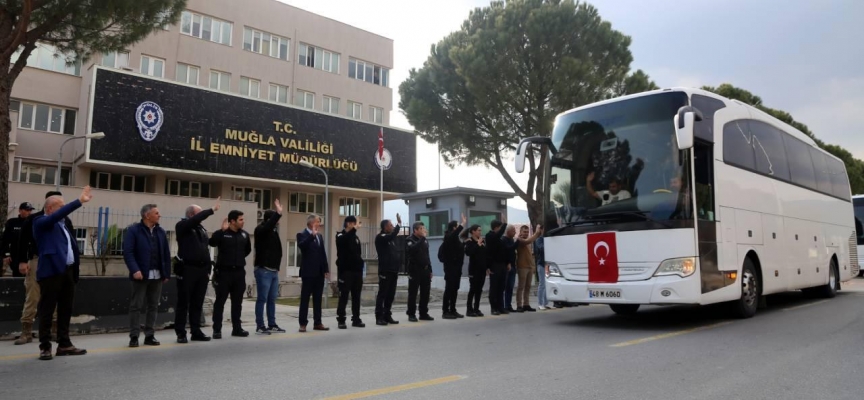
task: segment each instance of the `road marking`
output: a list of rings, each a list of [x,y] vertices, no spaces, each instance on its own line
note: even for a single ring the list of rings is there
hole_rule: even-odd
[[[823,303],[830,301],[826,299],[827,300],[823,300],[805,304],[791,307],[782,309],[782,311],[791,311],[796,310],[807,307]]]
[[[445,377],[424,381],[401,385],[377,389],[327,398],[323,400],[348,400],[365,398],[369,397],[415,389],[452,382],[467,378],[465,376],[455,375]]]
[[[668,338],[710,329],[711,329],[730,324],[732,322],[730,321],[703,326],[679,331],[662,334],[644,338],[613,344],[609,346],[616,348],[630,346]]]

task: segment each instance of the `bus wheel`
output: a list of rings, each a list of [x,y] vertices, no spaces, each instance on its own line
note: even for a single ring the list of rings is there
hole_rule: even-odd
[[[641,306],[638,304],[609,304],[612,311],[619,315],[632,315],[636,313]]]
[[[813,288],[813,294],[819,297],[826,298],[831,298],[835,297],[837,292],[838,286],[838,280],[837,267],[836,262],[832,259],[829,269],[829,275],[828,284]]]
[[[760,294],[760,284],[758,275],[751,259],[747,258],[744,263],[741,276],[742,284],[741,298],[732,303],[734,314],[740,318],[749,318],[755,315],[758,306]]]

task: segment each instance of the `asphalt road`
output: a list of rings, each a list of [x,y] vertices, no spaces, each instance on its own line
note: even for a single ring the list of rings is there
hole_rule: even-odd
[[[357,398],[474,399],[864,399],[864,281],[858,280],[832,300],[806,299],[799,292],[770,297],[769,306],[750,320],[731,319],[722,307],[649,307],[630,317],[617,317],[605,306],[580,307],[505,316],[409,323],[403,314],[396,317],[403,322],[397,326],[336,329],[334,319],[325,320],[331,332],[298,334],[294,325],[287,334],[225,339],[208,343],[174,344],[171,331],[158,334],[163,346],[128,349],[123,333],[72,338],[78,346],[91,350],[87,356],[57,358],[48,362],[36,360],[37,347],[0,343],[0,399],[262,399]]]

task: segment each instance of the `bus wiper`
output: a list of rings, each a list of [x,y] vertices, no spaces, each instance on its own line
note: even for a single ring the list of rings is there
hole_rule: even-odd
[[[620,211],[616,212],[611,212],[594,215],[591,217],[610,217],[623,215],[630,216],[636,216],[642,218],[647,221],[656,223],[660,225],[664,226],[668,228],[673,228],[673,225],[665,221],[658,220],[648,215],[648,211]]]

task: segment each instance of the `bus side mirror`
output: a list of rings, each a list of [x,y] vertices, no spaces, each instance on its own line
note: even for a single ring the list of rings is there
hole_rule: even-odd
[[[557,150],[553,144],[551,138],[535,136],[536,137],[529,137],[521,140],[516,149],[515,158],[515,169],[518,174],[524,172],[526,156],[529,148],[532,144],[545,145],[551,154],[555,154]]]
[[[678,112],[673,119],[676,131],[676,139],[679,150],[686,150],[692,148],[694,143],[694,132],[695,122],[702,121],[702,113],[696,108],[689,106],[683,106],[678,111]]]

